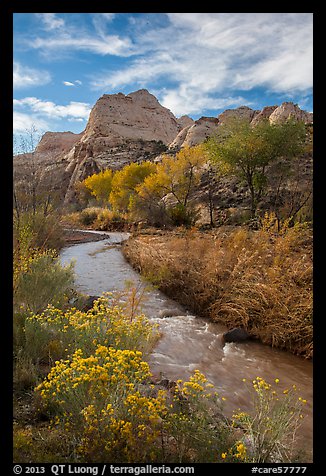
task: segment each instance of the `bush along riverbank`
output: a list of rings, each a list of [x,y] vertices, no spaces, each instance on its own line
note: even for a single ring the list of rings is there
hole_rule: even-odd
[[[158,235],[140,234],[133,236],[123,247],[124,255],[132,265],[167,295],[189,308],[195,314],[210,318],[225,325],[229,328],[242,327],[251,335],[272,346],[309,358],[313,356],[312,307],[312,233],[308,226],[299,223],[292,227],[285,223],[278,230],[272,216],[266,215],[259,230],[255,231],[242,227],[221,227],[211,232],[202,233],[195,229],[162,233]]]

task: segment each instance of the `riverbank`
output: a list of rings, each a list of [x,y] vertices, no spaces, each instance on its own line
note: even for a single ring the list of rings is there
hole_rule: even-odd
[[[133,267],[155,284],[168,296],[180,303],[199,316],[207,317],[230,328],[240,326],[245,328],[252,336],[269,345],[309,359],[313,357],[312,322],[312,238],[310,230],[302,226],[286,229],[280,235],[266,230],[254,231],[244,228],[222,227],[211,232],[202,233],[196,230],[185,231],[181,233],[169,232],[157,234],[138,234],[130,238],[123,248],[124,255]]]
[[[63,237],[64,243],[64,247],[70,246],[76,244],[91,242],[95,242],[103,240],[108,238],[108,234],[94,232],[94,230],[84,229],[86,230],[79,230],[71,228],[64,228],[64,233]]]

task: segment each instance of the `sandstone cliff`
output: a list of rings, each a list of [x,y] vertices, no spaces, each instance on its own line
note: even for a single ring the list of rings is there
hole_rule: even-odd
[[[182,147],[187,146],[193,146],[199,144],[212,135],[216,132],[219,123],[219,119],[212,117],[201,117],[201,118],[188,125],[182,129],[174,140],[170,143],[169,148],[171,150],[176,150]]]
[[[118,169],[131,162],[151,159],[160,154],[179,132],[183,124],[192,120],[184,116],[178,121],[171,111],[161,105],[155,97],[146,90],[144,89],[125,95],[121,93],[111,95],[105,94],[97,101],[91,112],[87,126],[83,135],[80,140],[66,156],[67,166],[66,171],[71,173],[71,178],[65,198],[66,204],[74,199],[74,186],[77,180],[81,180],[91,173],[107,168]]]
[[[237,118],[237,119],[246,120],[250,123],[256,115],[261,111],[252,110],[250,107],[244,106],[240,106],[240,107],[233,109],[228,109],[226,110],[222,113],[218,115],[219,122],[222,126],[222,124],[226,124],[231,120]]]
[[[36,148],[35,153],[41,157],[45,158],[53,159],[63,154],[68,152],[76,143],[82,137],[83,133],[76,134],[69,131],[67,132],[46,132],[42,137],[39,143]]]
[[[301,110],[298,105],[296,105],[291,102],[285,102],[275,109],[269,117],[270,123],[281,123],[285,121],[289,118],[294,118],[294,119],[303,121],[307,124],[313,123],[313,114],[306,111]]]
[[[177,150],[185,146],[193,146],[202,142],[208,137],[215,134],[220,125],[226,125],[235,119],[244,120],[254,126],[261,121],[267,119],[272,123],[281,123],[290,118],[303,121],[307,124],[313,124],[313,114],[300,109],[299,106],[291,102],[286,102],[278,106],[266,106],[261,111],[252,109],[246,106],[241,106],[234,109],[227,109],[216,117],[203,117],[182,129],[174,140],[169,145],[169,150]]]
[[[220,126],[235,118],[240,118],[246,120],[253,125],[264,119],[268,119],[272,123],[282,122],[291,117],[310,124],[313,120],[312,114],[302,110],[295,104],[286,102],[278,106],[268,106],[259,111],[246,106],[226,110],[216,117],[202,117],[195,121],[187,116],[175,117],[171,111],[161,105],[156,98],[144,89],[126,95],[121,93],[115,94],[105,94],[97,101],[92,110],[85,130],[79,134],[68,132],[48,132],[44,134],[34,153],[16,156],[14,160],[15,179],[20,180],[27,180],[29,172],[32,168],[38,168],[38,174],[45,183],[54,183],[59,195],[64,196],[66,204],[74,201],[75,185],[77,181],[82,180],[91,174],[109,168],[116,170],[133,161],[158,160],[163,152],[175,152],[185,146],[195,146],[217,132]]]

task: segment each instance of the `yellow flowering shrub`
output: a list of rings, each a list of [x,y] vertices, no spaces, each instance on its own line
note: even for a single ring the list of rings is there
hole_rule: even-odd
[[[285,462],[290,461],[291,455],[294,449],[295,435],[303,417],[303,406],[308,402],[297,395],[297,389],[294,384],[290,389],[280,390],[277,387],[280,381],[277,377],[275,380],[275,388],[264,379],[258,376],[252,381],[249,389],[253,403],[253,410],[249,413],[239,411],[233,414],[233,426],[241,428],[244,433],[247,444],[247,448],[246,452],[240,452],[246,461],[255,462],[273,462],[280,461]],[[233,458],[236,453],[232,450],[229,454]]]
[[[127,462],[145,461],[148,456],[155,458],[155,443],[159,436],[162,419],[166,411],[164,392],[159,392],[156,398],[143,395],[140,390],[150,375],[148,363],[144,362],[140,351],[124,350],[98,345],[94,354],[86,357],[80,349],[76,350],[70,360],[57,361],[46,379],[36,389],[48,410],[54,414],[52,425],[61,425],[74,434],[78,441],[78,451],[89,460],[100,461],[104,457],[116,461],[120,458]]]
[[[221,413],[222,409],[222,401],[217,392],[213,391],[213,385],[208,382],[206,377],[198,370],[195,370],[188,381],[177,380],[172,402],[170,405],[170,410],[165,421],[165,427],[168,435],[174,439],[175,452],[169,456],[176,462],[216,462],[218,458],[217,454],[226,450],[234,441],[233,432],[228,423]]]
[[[247,449],[243,442],[241,441],[237,441],[231,448],[226,451],[221,453],[221,458],[222,462],[246,462],[248,461],[247,456]]]
[[[85,420],[84,425],[84,431],[79,451],[93,461],[100,461],[104,458],[114,461],[135,462],[160,461],[161,453],[161,446],[160,437],[162,430],[162,419],[166,413],[165,392],[159,392],[156,398],[143,395],[129,387],[129,392],[122,398],[120,406],[109,404],[100,410],[96,410],[95,406],[91,405],[82,411]]]
[[[46,310],[40,314],[33,314],[26,320],[25,329],[26,341],[34,359],[41,360],[55,360],[67,356],[75,351],[77,347],[89,354],[93,353],[97,345],[110,346],[121,349],[137,349],[146,354],[151,350],[159,335],[156,327],[143,315],[135,316],[130,320],[119,305],[111,305],[109,298],[103,297],[95,301],[92,308],[86,312],[72,308],[64,311],[49,305]],[[56,345],[52,346],[55,340]]]

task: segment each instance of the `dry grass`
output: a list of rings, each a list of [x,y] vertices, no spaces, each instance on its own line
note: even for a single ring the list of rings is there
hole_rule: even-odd
[[[313,351],[312,332],[312,238],[310,230],[299,225],[288,229],[281,235],[264,230],[254,231],[243,228],[220,228],[213,233],[201,233],[195,230],[177,234],[173,233],[160,236],[137,236],[132,238],[124,248],[125,256],[139,271],[157,284],[162,291],[188,307],[199,315],[207,316],[230,327],[242,326],[265,343],[311,359]]]
[[[88,207],[79,212],[74,212],[63,216],[62,221],[63,226],[97,230],[102,231],[125,231],[131,227],[126,218],[126,215],[115,212],[106,208],[96,207]]]

